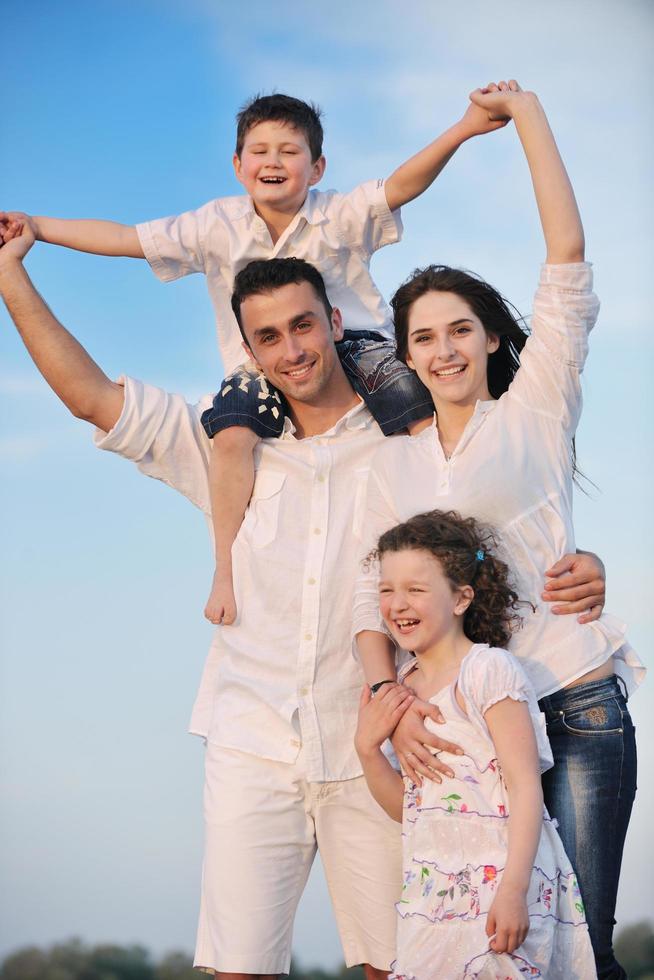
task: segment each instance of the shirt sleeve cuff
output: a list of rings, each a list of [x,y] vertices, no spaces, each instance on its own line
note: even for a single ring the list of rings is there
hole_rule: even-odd
[[[372,212],[380,223],[382,230],[382,238],[379,247],[399,242],[403,234],[403,225],[401,217],[401,208],[391,212],[388,206],[385,191],[385,179],[380,179],[369,182],[372,208]]]
[[[177,277],[169,270],[159,254],[156,246],[153,232],[151,222],[146,222],[135,225],[140,244],[143,250],[145,258],[155,274],[160,281],[167,282],[175,280]]]
[[[544,286],[552,286],[559,289],[574,292],[591,292],[593,285],[593,279],[592,264],[588,262],[581,262],[577,263],[555,264],[542,264],[539,285]]]
[[[151,405],[161,392],[157,389],[122,374],[116,382],[124,387],[124,400],[121,414],[111,430],[107,433],[97,427],[94,431],[93,438],[95,446],[100,449],[113,452],[132,460],[139,460],[148,449],[150,437],[146,429],[137,424],[138,420],[144,416],[143,406]],[[138,438],[139,431],[144,438]]]

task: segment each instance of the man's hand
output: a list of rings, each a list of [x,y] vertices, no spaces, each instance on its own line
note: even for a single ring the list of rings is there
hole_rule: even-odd
[[[16,211],[4,212],[0,210],[0,246],[10,241],[21,234],[23,226],[28,225],[32,232],[36,240],[39,236],[37,221],[33,217],[22,212]]]
[[[364,686],[360,699],[358,721],[355,737],[355,747],[357,752],[364,755],[380,747],[395,729],[402,716],[414,699],[414,695],[405,687],[396,683],[387,683],[382,686],[373,698],[369,685]]]
[[[574,554],[567,554],[544,573],[548,578],[541,598],[547,602],[556,602],[551,611],[557,615],[565,615],[578,614],[578,623],[590,623],[600,618],[605,601],[605,568],[598,556],[589,552],[578,552]]]
[[[0,266],[7,266],[12,262],[23,259],[34,243],[35,239],[35,235],[30,220],[23,223],[16,223],[16,227],[13,232],[12,236],[0,244]]]
[[[430,746],[442,752],[462,755],[463,751],[458,745],[442,739],[428,730],[423,722],[428,716],[438,723],[444,722],[441,712],[435,705],[416,698],[400,720],[391,738],[392,743],[403,770],[415,782],[421,784],[423,776],[438,783],[442,782],[442,774],[450,777],[454,775],[451,769],[436,756],[429,751]]]

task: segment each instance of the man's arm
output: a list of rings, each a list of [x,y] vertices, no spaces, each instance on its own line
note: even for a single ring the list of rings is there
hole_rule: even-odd
[[[43,377],[74,416],[85,420],[105,431],[111,430],[120,416],[123,406],[123,388],[109,379],[75,338],[59,323],[36,290],[25,270],[22,261],[34,242],[34,234],[28,222],[20,227],[17,235],[0,248],[0,294],[29,353]]]
[[[444,168],[461,144],[474,136],[494,131],[505,126],[509,119],[490,119],[487,111],[471,104],[462,118],[434,141],[396,169],[385,182],[384,187],[389,210],[393,211],[422,194],[433,182]],[[490,85],[488,91],[495,91],[498,86]]]
[[[0,212],[0,236],[5,243],[11,241],[27,223],[36,240],[66,247],[89,253],[113,256],[144,258],[144,253],[135,227],[111,221],[91,219],[63,219],[40,216],[29,216],[21,212]]]

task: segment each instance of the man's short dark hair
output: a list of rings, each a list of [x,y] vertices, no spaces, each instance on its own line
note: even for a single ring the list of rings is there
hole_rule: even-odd
[[[236,275],[231,301],[231,305],[245,343],[250,344],[243,330],[241,315],[241,304],[248,296],[270,293],[286,285],[293,284],[309,283],[323,305],[328,316],[331,317],[332,307],[327,296],[324,280],[319,271],[311,264],[301,259],[290,257],[252,261]]]
[[[321,112],[319,106],[282,94],[275,94],[266,96],[259,95],[243,106],[236,116],[237,126],[236,155],[240,158],[247,133],[257,124],[268,121],[283,122],[301,131],[305,136],[310,149],[312,162],[316,162],[322,154],[323,130],[320,120]]]

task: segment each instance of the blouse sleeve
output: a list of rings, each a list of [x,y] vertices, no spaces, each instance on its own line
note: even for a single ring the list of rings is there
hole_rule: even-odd
[[[582,403],[580,378],[588,352],[588,335],[595,323],[600,305],[592,289],[592,270],[589,262],[558,265],[543,265],[535,298],[530,335],[520,356],[520,367],[509,389],[508,396],[530,411],[561,422],[569,436],[573,435],[579,419]]]
[[[536,736],[541,773],[553,766],[553,759],[546,732],[544,715],[540,712],[534,689],[518,661],[506,650],[481,646],[470,654],[464,662],[459,680],[459,686],[471,716],[486,728],[484,716],[491,707],[507,698],[527,703]]]
[[[363,530],[363,546],[355,583],[353,610],[353,651],[356,657],[356,635],[363,630],[370,630],[390,635],[382,618],[379,605],[379,562],[367,556],[376,549],[379,538],[386,530],[400,522],[383,488],[383,478],[375,464],[378,456],[373,458],[367,484],[366,503]]]

